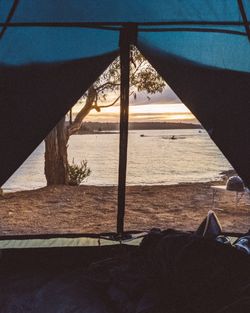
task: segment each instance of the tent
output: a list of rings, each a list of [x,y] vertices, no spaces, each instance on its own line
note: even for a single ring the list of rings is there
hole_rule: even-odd
[[[1,163],[0,180],[1,185],[7,180],[111,62],[120,54],[122,83],[121,91],[119,191],[117,223],[118,240],[124,239],[123,221],[125,202],[126,165],[129,93],[128,87],[129,67],[129,53],[131,45],[135,45],[163,77],[179,97],[200,121],[210,136],[245,182],[246,186],[250,187],[250,123],[250,105],[249,101],[250,75],[250,0],[126,0],[1,0],[0,5],[0,121]],[[5,286],[5,292],[0,295],[0,312],[72,312],[72,305],[75,312],[109,312],[105,301],[97,307],[97,302],[105,296],[99,294],[101,289],[109,290],[112,304],[118,297],[121,310],[114,306],[111,312],[161,312],[153,309],[158,282],[167,277],[171,284],[163,285],[169,297],[163,312],[185,312],[222,313],[249,312],[249,288],[244,289],[245,298],[238,303],[235,299],[248,283],[249,259],[226,247],[189,238],[190,234],[154,233],[144,243],[139,266],[124,280],[124,271],[112,271],[119,276],[113,277],[116,288],[112,285],[108,287],[107,280],[86,278],[92,289],[84,289],[86,302],[81,302],[83,286],[81,279],[82,272],[77,271],[76,267],[86,262],[86,255],[82,256],[81,249],[31,249],[27,252],[8,250],[1,263],[1,288]],[[134,278],[144,270],[152,276],[143,281]],[[235,301],[228,309],[221,308],[229,298]],[[131,299],[140,301],[136,307],[129,306]],[[102,250],[102,256],[110,256],[112,250]],[[69,275],[59,276],[70,268],[75,270]],[[35,237],[29,236],[18,236],[21,241]],[[39,289],[46,281],[48,289]],[[197,278],[197,272],[201,273],[202,283]],[[147,266],[143,267],[143,260],[148,260]],[[188,243],[188,248],[177,252]],[[80,237],[76,233],[67,237]],[[104,263],[102,273],[108,269]],[[56,235],[65,239],[66,235]],[[31,293],[38,288],[37,294]],[[45,235],[42,239],[50,240]],[[123,247],[119,246],[120,255]]]
[[[122,60],[121,123],[118,216],[118,233],[123,232],[123,221],[125,196],[127,134],[128,112],[128,66],[130,45],[134,44],[156,69],[207,130],[210,136],[245,182],[246,186],[250,187],[250,171],[249,167],[250,151],[249,121],[250,115],[249,97],[250,83],[250,22],[250,5],[248,0],[172,1],[158,0],[157,5],[150,1],[120,1],[63,0],[59,1],[5,0],[0,2],[0,128],[0,139],[2,150],[0,157],[1,170],[0,177],[1,185],[7,180],[44,138],[52,128],[90,86],[120,52]]]

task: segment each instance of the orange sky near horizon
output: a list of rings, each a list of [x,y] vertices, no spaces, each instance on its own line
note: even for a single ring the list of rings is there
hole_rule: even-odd
[[[130,122],[156,122],[173,121],[197,122],[195,118],[185,105],[181,103],[172,103],[170,104],[139,104],[137,105],[131,104],[129,108],[129,118]],[[119,122],[119,117],[120,107],[118,105],[110,107],[101,109],[101,112],[97,112],[96,110],[92,110],[85,119],[86,121],[113,122]]]
[[[181,101],[171,88],[166,84],[163,92],[150,95],[144,92],[138,92],[135,98],[134,95],[130,95],[129,116],[129,122],[162,122],[169,121],[199,123],[186,106]],[[114,105],[106,108],[101,108],[101,112],[98,112],[94,109],[89,112],[84,121],[103,122],[119,122],[120,106],[119,101]],[[114,102],[119,97],[119,92],[111,92],[106,94],[106,100],[99,100],[98,105],[105,106]],[[82,107],[81,100],[73,107],[73,115],[76,115]],[[82,98],[83,103],[86,101]]]

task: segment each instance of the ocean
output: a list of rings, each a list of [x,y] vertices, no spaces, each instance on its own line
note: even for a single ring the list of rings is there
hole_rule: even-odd
[[[177,130],[138,130],[129,132],[128,158],[127,173],[127,185],[169,185],[181,183],[204,182],[220,179],[220,172],[232,169],[232,167],[212,141],[204,130],[192,129],[185,130],[181,129]],[[74,135],[70,137],[68,152],[70,162],[74,159],[75,163],[79,162],[84,159],[88,160],[88,165],[91,170],[91,174],[84,183],[88,185],[97,185],[101,186],[110,185],[117,185],[118,177],[118,163],[119,137],[118,133],[107,133],[80,135]],[[44,173],[44,143],[41,143],[37,148],[23,164],[3,186],[4,191],[13,191],[33,189],[44,187],[46,184]]]

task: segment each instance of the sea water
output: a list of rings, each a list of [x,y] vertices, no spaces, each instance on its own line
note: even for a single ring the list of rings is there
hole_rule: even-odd
[[[127,185],[167,185],[176,184],[184,182],[204,182],[220,179],[220,172],[232,169],[232,167],[212,141],[204,130],[192,129],[186,130],[138,130],[129,132],[128,156],[127,171]],[[117,185],[118,177],[119,151],[119,133],[108,133],[77,135],[70,136],[68,152],[70,162],[78,163],[82,160],[87,160],[89,168],[91,169],[91,174],[84,183],[90,185]],[[45,186],[46,182],[44,174],[44,143],[41,143],[38,147],[5,184],[2,188],[6,191],[24,190],[38,188]]]

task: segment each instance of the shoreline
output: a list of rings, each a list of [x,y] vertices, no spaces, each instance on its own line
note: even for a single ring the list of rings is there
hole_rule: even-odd
[[[116,231],[117,197],[117,187],[103,186],[53,186],[32,190],[7,193],[0,197],[0,235],[67,233],[93,233],[112,232]],[[186,183],[175,185],[127,186],[125,221],[125,230],[143,230],[157,227],[162,229],[173,228],[184,230],[195,230],[205,217],[209,210],[214,209],[222,225],[223,231],[234,232],[248,232],[250,224],[250,199],[248,194],[241,199],[237,209],[235,209],[235,192],[220,192],[216,197],[215,205],[213,208],[213,191],[210,186],[215,182],[208,183]]]
[[[138,131],[151,130],[175,130],[196,129],[200,130],[204,128],[199,123],[189,122],[129,122],[129,132],[134,130]],[[81,129],[75,134],[81,135],[90,134],[101,134],[105,133],[109,134],[113,132],[114,133],[119,133],[120,126],[118,122],[91,122],[85,121],[82,125]]]
[[[136,184],[132,184],[126,185],[127,187],[136,186],[176,186],[186,184],[225,184],[227,179],[231,176],[236,174],[235,170],[232,169],[224,171],[220,171],[218,174],[218,179],[212,180],[201,181],[193,182],[183,182],[164,184],[142,184],[138,185]],[[30,189],[10,189],[2,188],[3,194],[3,195],[11,193],[15,193],[25,191],[33,191],[45,188],[48,186],[41,186],[41,187]],[[117,187],[117,185],[116,184],[104,185],[98,185],[90,184],[92,185],[85,184],[80,185],[82,186],[95,187]]]

